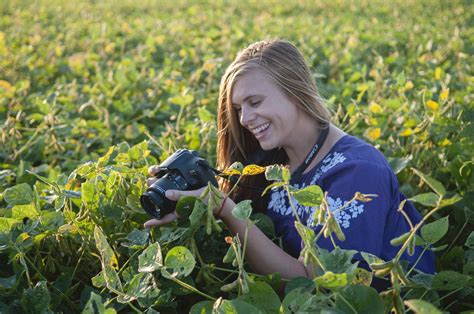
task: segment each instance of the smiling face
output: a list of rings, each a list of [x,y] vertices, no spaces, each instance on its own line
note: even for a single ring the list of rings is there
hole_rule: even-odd
[[[245,74],[238,78],[232,90],[232,103],[239,117],[240,124],[249,131],[258,141],[263,150],[270,150],[279,147],[285,148],[291,146],[293,141],[298,140],[300,122],[304,114],[300,108],[281,91],[271,78],[268,77],[263,70],[254,70]]]

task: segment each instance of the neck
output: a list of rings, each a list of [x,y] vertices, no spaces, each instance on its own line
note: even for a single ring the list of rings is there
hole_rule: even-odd
[[[283,147],[288,155],[289,161],[288,165],[289,165],[291,172],[295,171],[304,161],[307,157],[310,152],[313,148],[316,142],[320,135],[320,126],[314,121],[310,121],[312,122],[304,127],[298,128],[302,131],[298,132],[295,132],[295,136],[292,140],[289,145]]]

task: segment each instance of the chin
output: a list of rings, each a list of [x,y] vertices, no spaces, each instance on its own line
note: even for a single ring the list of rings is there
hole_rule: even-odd
[[[270,144],[271,143],[260,143],[260,148],[261,146],[262,150],[266,151],[270,151],[278,147],[278,146]]]

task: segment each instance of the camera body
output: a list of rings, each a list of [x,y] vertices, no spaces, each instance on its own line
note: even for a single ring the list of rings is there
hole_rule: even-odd
[[[217,181],[213,171],[206,160],[200,157],[197,151],[184,149],[180,149],[173,154],[159,165],[159,170],[155,177],[159,178],[141,195],[140,200],[143,209],[149,214],[155,218],[160,219],[165,215],[175,210],[176,202],[170,200],[165,197],[165,192],[170,189],[175,190],[193,190],[201,188],[205,186],[210,182],[217,187]]]

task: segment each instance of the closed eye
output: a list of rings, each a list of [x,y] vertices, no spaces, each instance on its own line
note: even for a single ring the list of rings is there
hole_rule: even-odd
[[[253,101],[249,103],[250,105],[250,106],[254,107],[259,105],[262,101],[260,100],[255,100],[257,101]]]

